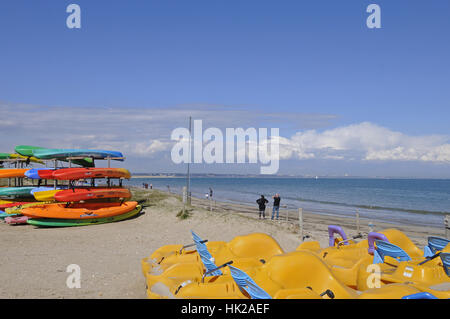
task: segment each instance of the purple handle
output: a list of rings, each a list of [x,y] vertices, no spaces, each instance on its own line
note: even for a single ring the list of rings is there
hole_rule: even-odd
[[[329,240],[329,245],[330,247],[334,246],[334,234],[336,233],[340,235],[343,239],[344,241],[347,240],[346,234],[345,233],[343,229],[339,226],[334,225],[330,225],[328,226]],[[348,241],[343,244],[348,245]]]
[[[374,248],[374,244],[375,240],[380,240],[384,241],[389,242],[389,241],[385,235],[380,233],[374,232],[370,232],[368,235],[368,246],[369,244],[368,253],[372,255],[373,255],[375,249]]]

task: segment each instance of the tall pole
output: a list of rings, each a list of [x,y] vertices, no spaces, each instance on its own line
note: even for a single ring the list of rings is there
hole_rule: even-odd
[[[191,203],[190,181],[190,170],[191,152],[191,140],[192,124],[192,120],[190,115],[189,120],[189,141],[188,146],[189,144],[188,154],[187,173],[187,202],[189,206]]]

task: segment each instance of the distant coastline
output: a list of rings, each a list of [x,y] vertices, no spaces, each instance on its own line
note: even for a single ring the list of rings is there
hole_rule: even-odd
[[[368,176],[333,176],[299,175],[271,175],[249,174],[224,174],[202,173],[191,173],[190,176],[192,178],[266,178],[283,178],[314,179],[376,179],[409,180],[449,180],[450,178],[420,177],[406,177],[384,176],[366,177]],[[131,178],[186,178],[186,173],[132,173]]]

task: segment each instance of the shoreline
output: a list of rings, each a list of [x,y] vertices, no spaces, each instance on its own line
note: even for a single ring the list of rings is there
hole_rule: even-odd
[[[440,227],[409,224],[401,224],[393,222],[376,222],[374,219],[360,218],[359,221],[361,232],[369,233],[369,223],[372,222],[374,231],[390,228],[395,228],[405,232],[413,233],[419,241],[422,234],[433,234],[436,236],[445,237],[445,230],[444,226]],[[344,228],[351,229],[355,236],[357,233],[357,226],[356,217],[345,216],[323,213],[319,213],[303,210],[303,218],[304,230],[307,234],[308,231],[315,230],[314,224],[319,224],[325,221],[331,222]],[[216,210],[221,211],[223,210],[236,213],[240,215],[249,216],[258,219],[258,211],[256,207],[245,204],[220,201],[213,201],[212,213]],[[298,228],[298,211],[291,209],[282,209],[280,206],[280,219],[278,222],[291,224],[294,228]],[[192,201],[193,205],[198,205],[204,209],[210,210],[210,201],[206,199],[196,197],[192,197]],[[272,211],[271,207],[267,206],[266,211],[266,220],[270,221]],[[330,223],[328,223],[325,228],[321,227],[325,232]],[[427,244],[423,241],[423,245]],[[288,221],[285,220],[287,216]]]
[[[303,202],[307,204],[318,204],[318,207],[302,207],[305,213],[313,215],[319,215],[331,218],[354,218],[358,210],[360,216],[360,220],[375,221],[378,219],[383,223],[395,226],[400,226],[406,223],[411,226],[417,226],[422,227],[423,224],[419,221],[412,222],[408,218],[407,214],[424,216],[425,217],[430,215],[443,220],[439,223],[428,224],[430,228],[439,228],[444,225],[445,216],[450,214],[445,212],[430,212],[426,211],[420,212],[412,211],[400,208],[397,211],[396,208],[378,208],[362,207],[347,205],[336,203],[326,203],[314,201],[303,200],[299,203]],[[255,209],[256,205],[251,202],[247,202],[244,200],[234,200],[223,198],[213,199],[213,201],[219,202],[224,205],[240,207],[245,207],[250,210]],[[289,204],[280,206],[280,213],[288,211],[288,214],[292,215],[296,215],[299,207],[292,207],[293,205]],[[377,216],[371,217],[367,216],[372,211],[385,213],[385,216]],[[403,215],[390,218],[386,218],[386,212],[399,213]],[[175,187],[170,193],[181,196],[181,192]],[[203,197],[199,197],[199,194],[192,194],[191,198],[204,199]],[[153,188],[163,192],[169,192],[164,188],[153,187]],[[130,187],[141,189],[141,187],[134,185],[127,185]],[[267,206],[271,213],[272,206],[270,202]],[[344,209],[349,212],[342,213],[343,208]],[[339,208],[338,211],[335,207]],[[322,207],[319,205],[325,205]],[[331,207],[325,207],[329,205]]]

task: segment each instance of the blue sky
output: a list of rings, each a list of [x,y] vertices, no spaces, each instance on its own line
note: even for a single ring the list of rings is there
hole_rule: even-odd
[[[328,130],[365,122],[410,136],[450,135],[448,120],[450,116],[450,37],[450,2],[446,1],[256,1],[81,1],[49,1],[1,1],[0,6],[0,101],[12,104],[24,104],[48,107],[67,107],[67,110],[101,107],[158,110],[197,107],[213,109],[218,106],[248,111],[248,115],[276,113],[282,117],[275,122],[284,136],[289,137],[304,129]],[[82,11],[82,29],[75,30],[66,28],[66,7],[71,3],[79,4]],[[382,29],[366,28],[366,8],[372,2],[381,6]],[[292,113],[331,116],[330,120],[309,125],[304,122],[292,122]],[[271,126],[271,116],[259,118],[255,115],[253,125]],[[384,166],[387,174],[396,171],[388,161]],[[421,174],[428,174],[422,164],[404,174],[411,174],[420,166]],[[328,164],[317,163],[319,171]],[[440,168],[428,168],[438,172]]]

